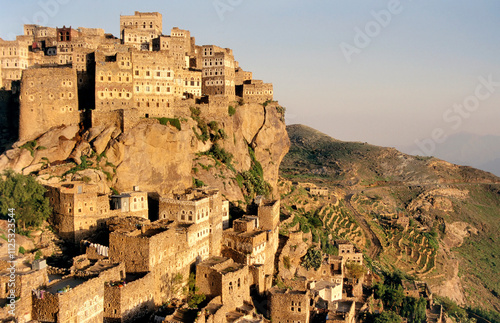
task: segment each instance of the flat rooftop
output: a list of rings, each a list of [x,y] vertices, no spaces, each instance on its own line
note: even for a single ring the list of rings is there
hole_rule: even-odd
[[[229,258],[213,256],[209,258],[199,264],[207,267],[211,267],[215,265],[220,264],[229,260]]]
[[[87,279],[71,277],[70,277],[63,279],[47,286],[46,291],[52,294],[57,294],[58,290],[62,290],[68,286],[72,289],[79,285],[80,285],[87,281]]]
[[[224,275],[228,273],[235,272],[240,270],[246,265],[234,263],[221,270],[220,271],[221,274]]]

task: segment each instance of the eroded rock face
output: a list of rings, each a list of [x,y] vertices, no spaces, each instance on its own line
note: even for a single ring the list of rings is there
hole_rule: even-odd
[[[173,127],[154,124],[142,123],[123,135],[112,148],[119,151],[123,145],[123,161],[116,167],[116,188],[120,191],[130,190],[135,185],[140,184],[141,190],[154,191],[163,194],[174,189],[181,189],[190,187],[192,182],[191,173],[193,156],[190,146],[192,132],[190,128],[179,131]]]
[[[37,138],[33,152],[25,148],[18,148],[24,143],[19,143],[0,157],[0,170],[11,168],[18,172],[39,174],[42,183],[53,183],[63,180],[73,180],[84,179],[98,184],[104,194],[112,187],[120,191],[130,191],[134,185],[139,185],[141,190],[163,194],[193,186],[193,177],[207,185],[219,188],[224,196],[230,200],[244,200],[243,193],[235,179],[237,174],[249,170],[252,164],[248,147],[254,148],[256,160],[262,165],[265,180],[270,183],[276,196],[277,190],[278,168],[290,145],[283,118],[282,112],[276,103],[271,103],[265,107],[260,104],[247,104],[236,107],[236,113],[230,117],[225,106],[209,111],[201,110],[200,116],[204,123],[216,122],[218,128],[223,130],[224,136],[215,143],[233,158],[227,165],[216,159],[209,153],[214,144],[214,138],[203,141],[194,132],[201,133],[195,120],[189,117],[181,119],[181,130],[169,125],[161,125],[157,120],[147,119],[140,121],[135,127],[123,133],[114,126],[105,127],[101,126],[82,131],[78,126],[63,126],[51,129]],[[82,156],[86,156],[87,163],[82,166]]]
[[[264,124],[257,134],[252,144],[254,148],[256,158],[262,165],[264,172],[264,179],[271,184],[274,190],[274,194],[277,195],[277,185],[279,170],[279,166],[281,161],[288,151],[290,145],[290,141],[286,131],[286,127],[282,119],[282,115],[273,103],[273,105],[268,105],[265,109],[265,120]]]

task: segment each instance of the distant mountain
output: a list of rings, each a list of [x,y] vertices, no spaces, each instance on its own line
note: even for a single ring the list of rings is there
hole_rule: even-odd
[[[500,180],[498,177],[492,175],[467,166],[458,166],[433,157],[423,157],[407,155],[393,148],[386,148],[359,142],[345,142],[337,140],[312,128],[302,125],[288,125],[287,129],[291,144],[289,152],[283,160],[280,169],[282,175],[290,177],[300,176],[305,177],[318,175],[322,178],[342,184],[349,185],[359,182],[374,182],[379,181],[409,183],[433,183],[437,182],[446,183],[469,182],[496,182]]]
[[[494,173],[495,175],[500,176],[500,136],[488,135],[481,135],[466,133],[460,133],[448,136],[446,141],[436,145],[435,151],[431,154],[438,158],[443,159],[456,164],[470,166]],[[415,144],[411,145],[398,147],[402,152],[410,153],[419,150],[419,147]]]

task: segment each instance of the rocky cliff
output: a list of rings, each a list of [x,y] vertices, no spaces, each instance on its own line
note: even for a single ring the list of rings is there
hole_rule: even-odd
[[[279,164],[289,149],[289,142],[283,118],[284,109],[274,102],[262,104],[248,104],[221,107],[206,112],[203,106],[194,106],[186,110],[182,116],[170,119],[143,119],[131,129],[124,132],[114,126],[105,126],[83,129],[76,125],[60,126],[26,142],[18,142],[0,157],[0,170],[11,168],[18,172],[36,175],[43,184],[68,180],[82,180],[99,184],[103,193],[108,193],[111,187],[119,191],[130,191],[134,185],[139,185],[141,190],[163,194],[197,185],[207,185],[219,188],[224,196],[231,200],[245,200],[244,196],[265,192],[272,194],[276,191]]]

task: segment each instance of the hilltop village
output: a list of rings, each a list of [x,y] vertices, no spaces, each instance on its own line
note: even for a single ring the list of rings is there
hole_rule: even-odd
[[[280,201],[277,194],[255,196],[247,213],[235,219],[230,213],[230,201],[216,188],[202,185],[178,191],[162,192],[142,191],[140,186],[131,186],[128,190],[104,194],[96,183],[85,181],[65,181],[46,184],[47,194],[54,213],[50,221],[57,236],[81,250],[68,268],[49,266],[43,257],[31,260],[29,265],[18,269],[16,279],[16,322],[171,322],[176,321],[217,322],[260,322],[307,323],[316,317],[323,317],[328,322],[357,322],[367,313],[378,313],[383,307],[366,291],[372,280],[370,273],[357,277],[349,275],[349,264],[363,265],[363,255],[351,241],[335,240],[339,256],[323,255],[319,269],[302,269],[299,276],[283,275],[280,269],[287,266],[283,250],[295,250],[305,239],[300,229],[290,230],[288,237],[280,236]],[[169,35],[163,35],[161,13],[135,12],[133,16],[120,16],[120,38],[106,33],[102,29],[65,27],[59,28],[25,25],[24,34],[13,41],[0,40],[0,87],[19,95],[19,142],[27,142],[56,127],[74,125],[83,128],[114,127],[124,133],[145,119],[189,117],[190,107],[196,104],[211,112],[239,102],[265,104],[273,101],[273,85],[252,78],[252,73],[240,68],[231,49],[210,45],[198,46],[188,30],[173,28]],[[432,309],[432,294],[424,282],[416,282],[405,285],[406,295],[424,296]],[[1,263],[0,298],[5,305],[10,294],[8,263]],[[310,187],[309,194],[328,199],[329,189]],[[189,313],[199,304],[203,305],[192,318]],[[438,311],[435,322],[443,320],[442,311]],[[7,305],[0,316],[9,317]]]

